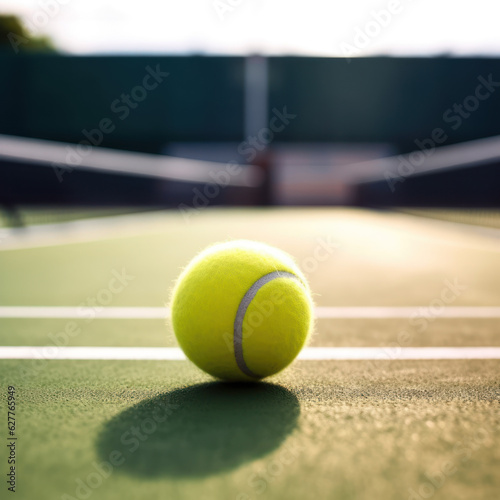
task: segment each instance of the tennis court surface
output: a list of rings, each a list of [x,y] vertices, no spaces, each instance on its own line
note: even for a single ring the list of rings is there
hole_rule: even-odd
[[[2,228],[0,250],[0,369],[4,403],[10,386],[15,400],[17,499],[135,499],[139,498],[206,499],[450,499],[495,499],[500,487],[500,339],[498,329],[500,314],[500,234],[493,224],[483,227],[432,214],[340,208],[209,208],[190,211],[189,221],[181,210],[90,214],[73,212],[47,225],[44,219],[26,215],[23,219],[36,225],[20,228]],[[288,251],[304,271],[313,291],[317,316],[314,336],[293,366],[263,383],[238,385],[214,381],[183,358],[167,319],[169,292],[182,267],[207,244],[234,238],[260,240]],[[8,442],[7,412],[2,412],[4,436]],[[3,445],[1,461],[5,465],[11,449]]]
[[[500,498],[500,60],[499,2],[479,2],[317,1],[305,10],[303,3],[223,0],[181,2],[61,1],[0,1],[0,439],[1,497],[31,500],[496,500]]]

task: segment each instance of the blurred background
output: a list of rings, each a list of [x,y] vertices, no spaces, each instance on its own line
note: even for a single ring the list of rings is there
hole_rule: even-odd
[[[163,208],[187,210],[219,205],[341,205],[397,208],[433,216],[500,226],[497,213],[500,202],[500,32],[497,25],[500,7],[496,1],[478,0],[471,6],[447,0],[439,2],[402,0],[347,2],[310,1],[306,4],[281,1],[203,0],[180,2],[89,0],[0,0],[0,198],[3,225],[18,226],[70,217],[76,213],[115,213]]]

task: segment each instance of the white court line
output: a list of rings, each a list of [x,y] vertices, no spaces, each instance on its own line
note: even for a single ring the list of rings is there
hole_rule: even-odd
[[[0,251],[43,247],[77,243],[121,237],[133,236],[144,234],[161,232],[164,224],[168,219],[165,211],[153,211],[134,214],[122,214],[46,224],[34,225],[28,227],[0,228]]]
[[[419,306],[415,307],[315,307],[316,318],[378,319],[391,318],[410,318],[415,316],[422,317],[467,318],[500,318],[500,307],[460,306],[436,307]]]
[[[44,318],[83,319],[95,318],[110,319],[165,319],[169,314],[169,309],[162,307],[76,307],[54,306],[0,306],[0,318]]]
[[[297,359],[302,360],[421,360],[500,359],[500,347],[425,347],[403,348],[393,351],[393,350],[376,347],[368,347],[356,348],[344,347],[340,348],[310,347],[302,350]],[[9,346],[0,348],[0,359],[30,359],[63,360],[186,360],[185,354],[178,348],[142,347],[68,347],[46,346],[37,347],[29,346]]]
[[[326,319],[377,319],[423,317],[436,318],[500,318],[500,307],[487,307],[465,306],[437,308],[422,306],[414,307],[315,307],[315,318]],[[40,318],[89,319],[97,318],[106,319],[164,319],[170,316],[170,309],[162,307],[102,307],[93,308],[89,307],[29,306],[0,306],[0,318]]]

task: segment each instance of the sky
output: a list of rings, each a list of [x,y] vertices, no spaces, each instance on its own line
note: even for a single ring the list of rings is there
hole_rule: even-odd
[[[60,50],[80,54],[111,53],[172,53],[225,54],[238,55],[254,53],[269,55],[344,56],[349,57],[376,55],[500,55],[500,0],[476,0],[469,2],[454,0],[316,0],[301,1],[295,0],[143,0],[139,1],[123,0],[0,0],[0,13],[19,14],[32,34],[48,34]]]

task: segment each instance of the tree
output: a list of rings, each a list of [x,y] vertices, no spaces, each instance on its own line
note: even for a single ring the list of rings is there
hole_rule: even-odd
[[[12,50],[16,53],[23,51],[29,51],[50,52],[56,50],[48,37],[44,36],[31,36],[24,27],[21,21],[17,16],[9,15],[0,15],[0,51]]]

